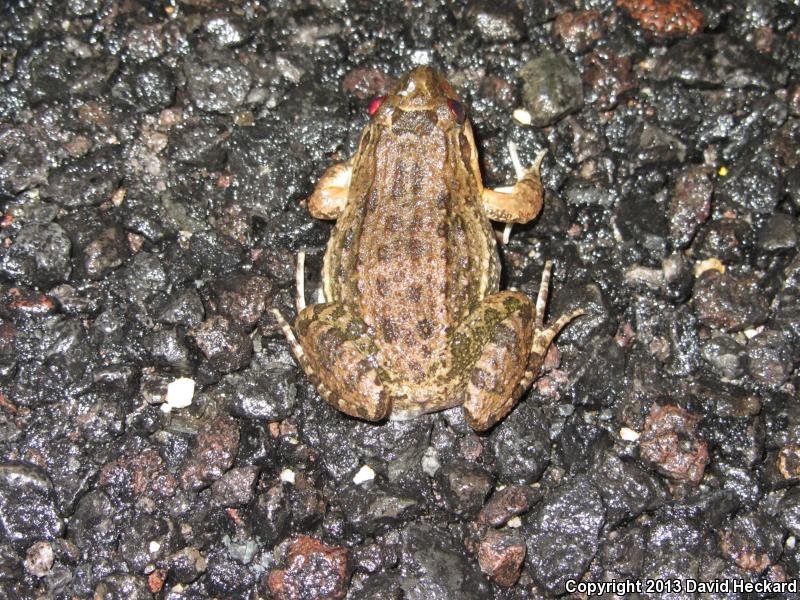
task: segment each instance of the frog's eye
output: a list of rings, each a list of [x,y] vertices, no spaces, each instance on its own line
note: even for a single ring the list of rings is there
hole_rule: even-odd
[[[378,96],[371,101],[368,108],[368,114],[370,117],[375,114],[386,99],[386,96]]]
[[[448,99],[448,105],[457,123],[461,126],[464,122],[466,117],[466,112],[465,108],[463,104],[457,101],[452,99]]]

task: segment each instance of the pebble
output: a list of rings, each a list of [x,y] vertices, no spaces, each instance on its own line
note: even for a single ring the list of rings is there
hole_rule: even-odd
[[[252,500],[254,493],[254,489],[259,472],[259,468],[255,466],[246,466],[231,469],[225,473],[217,480],[212,485],[212,496],[217,503],[223,506],[246,505]]]
[[[751,279],[739,278],[714,270],[709,270],[702,273],[697,279],[694,287],[692,301],[695,313],[700,321],[707,326],[729,332],[738,332],[765,322],[768,317],[768,305],[762,289]]]
[[[12,543],[20,550],[30,547],[34,542],[54,539],[61,536],[64,530],[64,524],[56,508],[52,482],[40,468],[30,464],[19,462],[2,462],[0,466],[0,528],[4,539]]]
[[[605,521],[605,512],[600,494],[596,488],[584,478],[579,477],[569,481],[546,496],[537,512],[524,526],[527,548],[527,561],[534,579],[548,594],[563,594],[567,580],[580,580],[598,549],[598,535]]]
[[[240,369],[249,363],[253,352],[252,340],[242,329],[242,328],[230,319],[220,315],[216,315],[189,329],[187,338],[195,344],[213,369],[223,373],[228,373]]]
[[[481,571],[497,584],[504,587],[510,587],[514,585],[519,577],[526,551],[525,542],[521,535],[509,530],[500,531],[491,529],[486,532],[480,543],[478,551],[478,559]]]
[[[524,65],[518,73],[523,82],[522,98],[524,106],[531,115],[531,124],[536,127],[543,127],[554,123],[564,116],[583,107],[583,93],[581,77],[574,63],[567,56],[548,52],[544,52]]]
[[[551,31],[553,36],[568,50],[573,54],[582,53],[590,49],[596,41],[600,40],[605,33],[606,27],[602,14],[597,10],[585,10],[581,11],[569,11],[559,14],[553,22]]]
[[[188,456],[179,470],[179,477],[181,485],[185,490],[198,491],[219,479],[232,465],[239,447],[239,429],[232,419],[219,417],[211,420],[202,426],[193,443]]]
[[[70,254],[72,246],[71,242],[63,228],[56,223],[39,224],[34,222],[21,228],[14,239],[10,248],[2,251],[0,255],[0,272],[21,283],[45,287],[68,280],[72,269]]]
[[[165,403],[170,409],[183,408],[190,406],[194,395],[195,386],[195,382],[192,378],[183,377],[174,380],[169,383],[167,387],[167,392],[165,398]]]
[[[533,488],[526,485],[512,484],[494,492],[489,500],[482,508],[478,518],[479,522],[496,527],[506,524],[512,517],[527,513],[538,499],[543,495],[541,488]]]
[[[229,114],[234,112],[245,102],[252,83],[252,78],[247,68],[225,53],[217,52],[213,58],[189,58],[184,65],[184,73],[186,77],[187,90],[192,100],[199,109],[209,112]]]
[[[489,42],[517,41],[521,39],[524,34],[522,15],[516,3],[506,0],[471,0],[466,12],[466,18],[484,41]]]
[[[321,600],[335,600],[345,597],[351,573],[351,568],[348,549],[328,546],[312,537],[300,536],[289,544],[282,568],[271,571],[269,575],[269,590],[277,600],[294,600],[298,598],[317,598]]]
[[[691,242],[700,226],[709,218],[711,207],[711,198],[713,190],[713,184],[709,178],[708,170],[702,166],[691,166],[681,171],[671,191],[669,203],[669,239],[675,248],[684,248]]]
[[[617,6],[624,9],[644,30],[657,37],[663,38],[689,36],[695,34],[702,29],[705,21],[703,13],[695,7],[693,0],[616,0]]]
[[[493,485],[493,481],[489,473],[477,465],[464,462],[455,462],[444,465],[437,473],[437,480],[441,485],[441,491],[445,505],[450,512],[465,518],[474,518],[480,510]]]
[[[701,418],[673,405],[653,405],[645,421],[645,426],[639,441],[640,457],[646,462],[651,464],[662,474],[671,479],[697,485],[703,477],[705,468],[709,461],[708,444],[697,436],[697,426]]]
[[[722,334],[714,336],[703,343],[701,353],[703,358],[712,368],[717,375],[729,379],[737,379],[744,374],[747,357],[745,348],[731,336]]]
[[[54,554],[52,545],[48,542],[42,541],[34,544],[28,549],[24,563],[25,570],[36,577],[43,577],[47,575],[52,568],[54,561]]]

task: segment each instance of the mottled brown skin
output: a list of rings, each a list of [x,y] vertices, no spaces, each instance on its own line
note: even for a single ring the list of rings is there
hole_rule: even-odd
[[[323,269],[325,303],[309,306],[298,315],[294,333],[279,316],[298,361],[327,401],[347,414],[370,420],[405,419],[463,404],[468,423],[477,430],[485,430],[505,416],[537,374],[552,337],[578,312],[565,316],[546,329],[542,324],[543,294],[536,306],[524,293],[499,290],[500,264],[494,235],[488,217],[505,222],[527,222],[538,214],[542,203],[542,187],[537,173],[530,170],[508,191],[483,189],[471,127],[447,101],[459,99],[447,82],[430,67],[418,67],[397,84],[374,115],[362,135],[358,151],[351,161],[331,167],[323,176],[308,203],[312,216],[337,220],[327,248]],[[545,295],[549,274],[546,270],[542,288]]]

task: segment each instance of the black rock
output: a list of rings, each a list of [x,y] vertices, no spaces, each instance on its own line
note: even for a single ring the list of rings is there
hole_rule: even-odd
[[[280,363],[264,363],[257,359],[250,368],[240,372],[227,375],[216,387],[216,394],[227,400],[231,414],[239,417],[271,421],[280,421],[287,418],[292,414],[297,393],[296,387],[297,369],[291,366]]]
[[[184,65],[184,72],[187,82],[187,91],[197,107],[204,111],[222,113],[232,113],[244,103],[251,86],[251,76],[248,70],[231,55],[225,53],[217,52],[213,58],[203,59],[196,57],[188,59]]]
[[[72,269],[70,260],[71,242],[64,230],[56,223],[39,224],[33,223],[23,227],[16,236],[10,249],[4,249],[0,257],[0,271],[6,276],[25,284],[46,287],[68,280]]]
[[[251,358],[253,349],[251,338],[236,323],[222,316],[212,316],[189,330],[188,337],[204,356],[210,367],[222,373],[227,373],[238,370],[248,364]]]
[[[716,373],[720,376],[730,379],[735,379],[741,376],[744,372],[746,361],[746,353],[745,348],[732,337],[721,333],[702,343],[701,353],[704,360],[708,362]]]
[[[550,447],[549,422],[542,412],[528,400],[519,404],[513,412],[497,427],[490,433],[489,440],[497,463],[499,481],[505,483],[523,483],[528,484],[538,480],[550,461]]]
[[[440,485],[446,508],[452,513],[463,518],[472,518],[476,516],[482,507],[485,499],[493,487],[493,481],[491,475],[485,470],[476,465],[463,462],[450,462],[437,471],[436,477]]]
[[[38,540],[51,540],[60,536],[64,529],[64,524],[55,507],[52,482],[40,468],[21,462],[0,462],[0,525],[5,539],[14,544],[17,549],[22,551]]]
[[[726,35],[698,35],[681,40],[655,61],[650,77],[659,81],[678,80],[690,85],[708,85],[746,88],[752,86],[766,88],[780,87],[786,83],[787,71],[785,67],[766,54],[758,52],[749,45],[735,41]]]
[[[605,512],[602,499],[596,487],[586,479],[576,478],[553,491],[545,498],[537,512],[524,523],[528,553],[527,561],[534,579],[550,594],[559,595],[564,593],[567,579],[579,580],[599,548],[599,533],[605,522]]]
[[[541,127],[554,123],[563,116],[581,108],[583,104],[583,95],[581,77],[573,62],[565,56],[546,51],[525,64],[518,74],[523,81],[523,103],[532,116],[532,126]]]
[[[424,524],[412,524],[404,529],[401,563],[400,585],[409,600],[448,600],[454,597],[466,600],[478,600],[486,597],[489,592],[488,587],[473,564],[468,561],[454,540],[445,532]]]

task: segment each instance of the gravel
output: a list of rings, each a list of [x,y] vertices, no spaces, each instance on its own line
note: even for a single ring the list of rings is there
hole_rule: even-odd
[[[0,452],[0,598],[204,598],[491,599],[560,597],[570,581],[734,579],[757,583],[791,581],[800,577],[800,378],[800,229],[800,15],[787,1],[607,0],[370,2],[317,1],[161,3],[71,0],[64,2],[5,2],[0,10]],[[370,100],[416,65],[427,61],[445,73],[469,109],[487,187],[509,185],[515,178],[506,143],[514,141],[525,164],[544,148],[545,209],[535,223],[516,227],[502,252],[503,282],[535,296],[544,259],[555,261],[548,318],[581,307],[589,313],[564,330],[545,362],[545,372],[507,419],[482,436],[470,431],[458,409],[405,422],[364,423],[326,406],[288,351],[270,308],[293,315],[295,254],[305,249],[307,296],[315,291],[331,223],[311,219],[303,202],[326,167],[355,153]],[[176,379],[192,383],[194,394],[177,400],[166,393]]]

